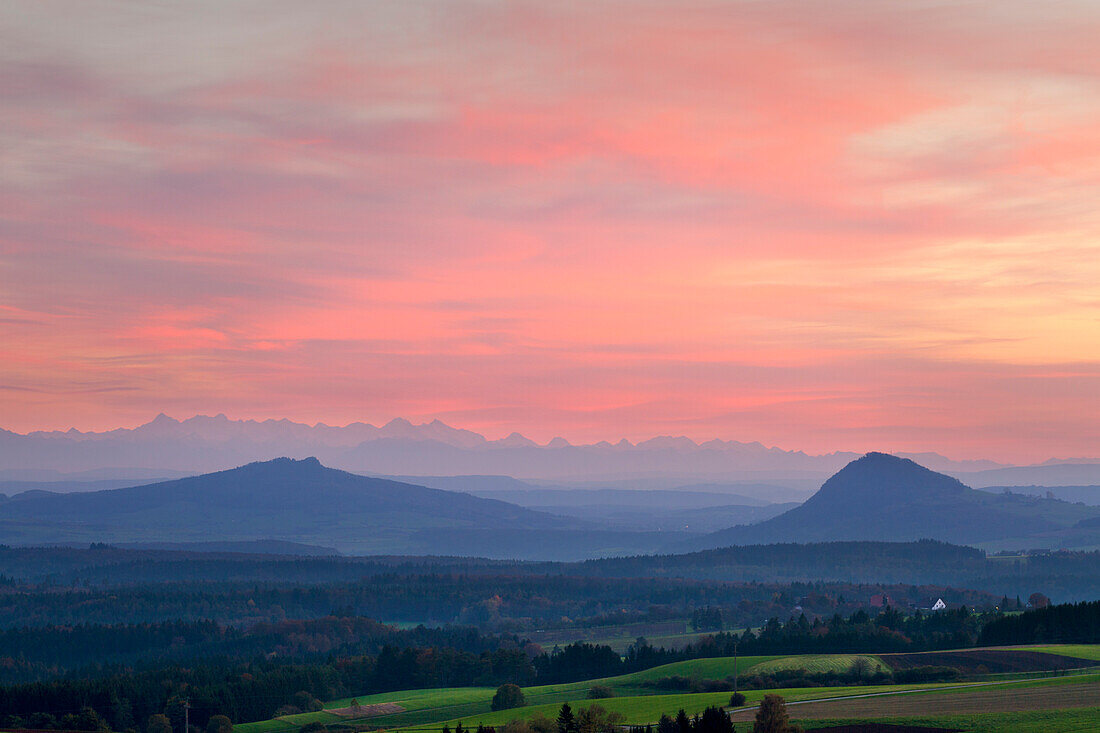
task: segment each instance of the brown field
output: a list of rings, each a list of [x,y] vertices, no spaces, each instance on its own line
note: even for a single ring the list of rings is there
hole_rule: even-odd
[[[902,694],[843,699],[803,703],[788,703],[788,711],[792,720],[804,720],[850,718],[878,718],[954,714],[1048,710],[1100,706],[1100,683],[1081,683],[1027,688],[1018,688],[974,689],[952,692]],[[733,721],[747,721],[755,719],[755,708],[734,713]]]
[[[887,723],[857,723],[853,725],[832,725],[828,727],[807,727],[806,733],[946,733],[959,733],[955,727],[928,727],[924,725],[891,725]]]
[[[1096,666],[1097,661],[1063,656],[1051,653],[1019,650],[981,650],[888,654],[879,655],[882,660],[895,671],[924,666],[939,666],[956,668],[965,673],[1005,673],[1071,669]]]
[[[392,714],[396,713],[405,712],[405,708],[395,703],[379,703],[368,705],[361,705],[357,709],[350,707],[328,709],[324,711],[345,718],[360,718],[373,717]]]
[[[680,619],[655,622],[640,622],[610,626],[554,629],[524,632],[531,640],[544,646],[569,643],[576,641],[602,641],[613,638],[628,638],[632,641],[639,636],[652,637],[685,634],[691,631],[687,621]]]

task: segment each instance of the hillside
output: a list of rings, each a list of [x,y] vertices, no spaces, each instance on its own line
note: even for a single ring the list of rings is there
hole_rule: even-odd
[[[870,453],[846,465],[802,505],[759,524],[728,528],[687,544],[698,549],[731,545],[848,540],[911,541],[926,538],[961,544],[1020,542],[1019,547],[1062,547],[1089,546],[1093,540],[1089,531],[1066,531],[1080,521],[1100,514],[1099,509],[1050,499],[1014,494],[994,494],[973,490],[956,479],[924,468],[911,460],[881,453]],[[1044,536],[1048,544],[1028,544],[1027,537]]]
[[[484,532],[583,532],[590,528],[583,523],[499,501],[388,480],[364,477],[326,467],[313,458],[298,460],[283,458],[224,471],[141,486],[66,495],[35,491],[0,505],[0,525],[7,543],[20,544],[106,542],[151,543],[232,542],[271,540],[298,542],[361,552],[440,552],[449,548],[449,538],[460,539],[466,531]],[[610,544],[618,548],[623,542],[611,537]]]

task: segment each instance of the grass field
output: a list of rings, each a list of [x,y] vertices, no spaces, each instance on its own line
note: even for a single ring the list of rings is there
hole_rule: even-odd
[[[599,643],[605,640],[626,640],[632,642],[642,635],[648,639],[659,636],[683,634],[689,632],[689,620],[681,618],[654,622],[641,622],[577,628],[564,628],[540,630],[524,633],[532,641],[546,648],[556,645],[563,645],[578,641],[593,643]]]
[[[834,703],[804,703],[809,711],[811,705],[836,705],[820,715],[849,715],[861,705],[869,707],[872,713],[861,712],[862,717],[892,713],[907,705],[914,705],[919,712],[937,711],[955,708],[961,710],[985,710],[1011,706],[1012,702],[1039,707],[1045,703],[1057,707],[1081,701],[1100,700],[1100,674],[1086,677],[1059,678],[1012,683],[997,683],[966,687],[948,683],[920,685],[895,685],[844,687],[802,688],[750,691],[746,693],[747,705],[754,705],[767,693],[780,694],[789,702],[915,691],[908,694],[890,695],[864,700],[838,700]],[[593,701],[578,699],[568,701],[575,711],[596,703],[608,710],[623,713],[627,724],[644,724],[656,721],[662,713],[673,714],[682,707],[690,716],[712,705],[726,706],[729,692],[658,695],[615,698]],[[539,715],[554,718],[560,706],[558,702],[445,721],[452,727],[460,720],[466,725],[499,725],[513,719],[527,719]],[[751,719],[755,712],[747,709],[735,719]],[[791,705],[792,718],[801,713],[802,705]],[[424,733],[425,729],[410,727],[404,733]],[[443,723],[433,723],[431,727],[436,729]],[[1049,691],[1036,688],[1051,687]]]
[[[728,705],[730,692],[716,692],[712,693],[685,693],[619,697],[597,700],[587,700],[583,698],[568,698],[547,704],[533,705],[529,704],[525,707],[432,723],[432,728],[437,729],[444,722],[452,727],[461,720],[465,726],[481,724],[500,725],[514,719],[524,720],[541,715],[552,718],[556,716],[562,702],[568,702],[575,712],[596,704],[610,711],[622,713],[627,724],[644,724],[657,721],[662,713],[675,714],[681,707],[690,715],[701,712],[707,707]],[[758,702],[768,692],[777,692],[789,700],[797,700],[851,695],[851,688],[830,687],[826,688],[804,688],[745,692],[748,705]],[[901,689],[905,686],[860,686],[860,692],[880,692]],[[411,725],[406,731],[412,733],[418,729]]]
[[[672,634],[655,635],[645,637],[652,646],[679,650],[698,641],[703,637],[713,635],[715,632],[687,632]],[[600,639],[591,643],[608,645],[617,652],[624,653],[627,649],[636,639],[627,637]]]
[[[889,668],[878,657],[870,655],[842,654],[832,655],[806,655],[783,657],[763,662],[755,665],[750,669],[750,673],[771,673],[782,670],[791,670],[804,669],[809,672],[816,673],[836,672],[840,673],[847,672],[857,659],[865,659],[870,665],[869,669],[874,670],[878,666],[885,670]]]
[[[359,722],[388,729],[414,730],[418,726],[438,729],[445,721],[453,728],[454,723],[496,725],[515,718],[525,719],[539,714],[554,718],[563,701],[578,709],[596,702],[607,709],[623,713],[628,723],[642,724],[656,721],[662,713],[674,713],[682,707],[691,715],[713,705],[728,705],[730,692],[654,694],[662,692],[644,683],[675,676],[698,679],[726,679],[734,674],[733,658],[711,658],[678,662],[622,676],[564,684],[525,687],[526,707],[494,713],[489,708],[495,688],[485,687],[414,690],[356,696],[361,706],[393,702],[403,707],[405,711],[366,719]],[[736,664],[739,673],[804,668],[812,672],[846,671],[857,657],[868,657],[873,667],[882,661],[875,655],[807,655],[778,657],[740,657]],[[815,688],[797,688],[776,691],[791,701],[913,689],[942,690],[942,695],[968,695],[987,688],[958,688],[942,685],[903,685]],[[291,733],[308,722],[349,723],[347,719],[321,711],[234,726],[236,733]],[[1016,682],[1010,689],[1023,690],[1039,686],[1066,686],[1090,684],[1100,691],[1100,674]],[[1100,659],[1100,645],[1047,645],[1028,649],[1084,659]],[[588,689],[598,684],[612,688],[616,697],[594,701],[586,700]],[[851,718],[867,714],[846,709],[834,711],[826,710],[819,714],[832,718]],[[326,709],[349,706],[351,697],[327,702]],[[750,704],[763,696],[763,691],[746,692]],[[974,714],[964,703],[957,703],[964,707],[957,714]],[[926,707],[908,714],[937,712],[934,705],[932,711]],[[928,700],[931,693],[915,693],[913,697]],[[1087,699],[1082,705],[1092,705]]]
[[[614,691],[617,700],[652,697],[657,690],[643,683],[673,676],[719,679],[733,675],[735,661],[731,658],[715,658],[678,662],[622,676],[572,683],[528,687],[523,690],[528,705],[521,710],[531,710],[542,705],[555,712],[562,702],[585,701],[589,689],[596,684],[607,686]],[[471,716],[485,716],[491,714],[489,704],[496,689],[487,689],[479,701],[470,701],[458,706],[450,703],[446,710],[420,709],[371,719],[372,725],[389,726],[412,726]],[[768,661],[772,657],[741,657],[736,661],[740,673],[761,662]],[[401,700],[383,700],[370,696],[358,699],[364,705],[376,702],[397,702],[408,708]],[[729,693],[710,693],[717,700],[728,703]],[[248,731],[245,733],[265,733],[262,731]],[[445,717],[439,717],[444,713],[454,713]]]
[[[356,698],[362,706],[391,702],[401,704],[405,712],[369,718],[370,725],[389,727],[421,725],[436,721],[488,713],[495,688],[450,688],[404,691],[360,696]],[[598,684],[610,687],[618,697],[652,695],[656,690],[643,684],[666,677],[677,676],[708,679],[722,679],[734,674],[734,658],[713,658],[677,662],[622,676],[572,683],[528,687],[523,690],[529,706],[583,700],[591,687]],[[288,733],[310,722],[334,723],[343,721],[338,716],[323,712],[305,713],[234,726],[235,733]],[[736,666],[741,674],[758,663],[770,661],[773,657],[739,657]],[[328,709],[348,707],[351,697],[326,703]],[[724,700],[728,701],[729,693],[715,693]]]
[[[622,653],[640,636],[644,636],[652,646],[680,649],[706,636],[713,635],[714,631],[691,631],[689,620],[684,619],[667,621],[636,623],[597,627],[554,629],[527,633],[530,639],[548,649],[556,645],[563,646],[577,641],[609,646],[617,652]],[[741,633],[744,629],[733,629],[732,632]]]
[[[1049,645],[1047,646],[1030,646],[1026,648],[1032,651],[1049,653],[1085,659],[1094,660],[1100,662],[1100,645]]]
[[[433,718],[450,713],[461,715],[468,709],[478,710],[487,708],[496,689],[486,687],[462,687],[397,691],[356,697],[362,706],[383,703],[398,703],[408,712],[398,715],[408,715],[414,719],[416,714],[431,710]],[[323,711],[286,716],[264,721],[235,725],[234,731],[240,733],[272,733],[280,731],[292,731],[310,722],[336,723],[343,721],[338,716]],[[326,703],[324,708],[329,709],[348,707],[353,698],[348,697]],[[396,717],[392,715],[369,719],[372,724],[377,720]]]

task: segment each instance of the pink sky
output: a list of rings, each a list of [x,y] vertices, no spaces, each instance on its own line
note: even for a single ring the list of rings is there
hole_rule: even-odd
[[[1015,462],[1100,453],[1100,56],[1100,5],[1094,2],[658,2],[212,3],[181,6],[26,1],[0,7],[0,424],[14,430],[132,426],[161,411],[328,422],[440,419],[496,437],[516,430],[542,441],[559,434],[576,441],[673,435],[758,441],[807,450],[921,450]]]

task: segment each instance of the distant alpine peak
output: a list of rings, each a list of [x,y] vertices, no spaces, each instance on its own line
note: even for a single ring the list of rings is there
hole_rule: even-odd
[[[316,455],[329,464],[369,472],[397,474],[524,474],[531,470],[547,476],[636,475],[639,457],[645,456],[649,470],[667,474],[716,477],[750,471],[821,477],[835,472],[861,455],[850,452],[815,454],[752,442],[712,439],[700,442],[683,435],[664,435],[642,439],[636,437],[574,444],[559,436],[542,445],[518,432],[494,440],[472,430],[454,427],[437,418],[421,423],[400,416],[378,425],[358,421],[343,425],[297,422],[287,418],[239,419],[221,413],[195,415],[181,420],[162,413],[139,427],[93,432],[36,431],[22,435],[0,431],[0,464],[13,469],[48,468],[71,472],[120,466],[183,471],[212,470],[278,455]],[[871,454],[863,458],[872,459],[877,455],[897,462],[909,457],[934,470],[955,473],[1004,467],[989,461],[955,461],[934,453]],[[74,445],[83,442],[97,442],[95,452]]]
[[[512,432],[510,435],[497,441],[493,441],[495,445],[503,447],[537,447],[538,444],[517,432]]]

